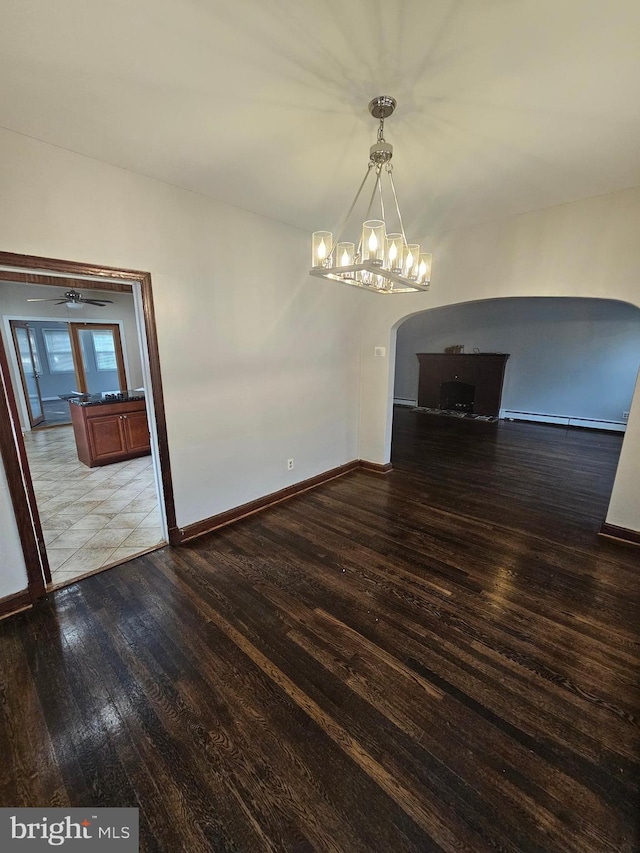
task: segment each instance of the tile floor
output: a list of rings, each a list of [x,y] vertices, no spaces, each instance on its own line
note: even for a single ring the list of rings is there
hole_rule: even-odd
[[[72,427],[63,426],[47,430],[26,432],[24,438],[54,584],[67,583],[76,577],[104,566],[126,560],[164,541],[154,479],[151,455],[90,469],[78,460]]]
[[[63,400],[46,400],[42,401],[42,411],[44,415],[44,421],[34,429],[39,429],[43,427],[48,427],[54,425],[71,424],[71,417],[69,409],[69,403]]]

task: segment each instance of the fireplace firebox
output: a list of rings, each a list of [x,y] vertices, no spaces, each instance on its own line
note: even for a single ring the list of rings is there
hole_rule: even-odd
[[[475,385],[459,381],[447,381],[440,384],[440,409],[464,413],[473,413],[474,407]]]
[[[499,416],[500,404],[504,375],[508,354],[496,353],[458,354],[436,353],[416,353],[420,364],[418,395],[418,406],[435,409],[439,408],[465,414],[469,413],[482,416]]]

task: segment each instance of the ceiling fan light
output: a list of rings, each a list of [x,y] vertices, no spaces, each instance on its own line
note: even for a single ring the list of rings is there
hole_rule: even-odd
[[[106,304],[113,304],[113,300],[102,298],[96,299],[84,298],[81,293],[72,289],[57,297],[49,298],[28,298],[26,302],[55,302],[56,305],[64,305],[69,308],[81,308],[88,304],[104,308]]]

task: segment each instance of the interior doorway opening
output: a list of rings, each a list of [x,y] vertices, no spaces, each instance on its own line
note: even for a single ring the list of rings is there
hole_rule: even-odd
[[[503,355],[506,362],[500,395],[494,395],[497,409],[491,413],[500,418],[625,432],[640,361],[640,309],[628,303],[608,299],[545,297],[504,297],[431,309],[405,318],[397,327],[393,401],[408,405],[447,409],[469,402],[464,400],[451,403],[452,381],[475,385],[474,411],[480,412],[481,389],[488,383],[488,364]],[[420,400],[422,388],[429,390],[428,401]],[[452,345],[456,345],[457,353],[451,354]],[[445,360],[451,370],[442,369]]]
[[[410,464],[406,449],[412,446],[415,456],[429,454],[446,432],[445,446],[455,452],[457,435],[466,442],[474,441],[497,466],[512,435],[516,449],[513,461],[513,486],[507,490],[515,496],[526,465],[542,467],[548,462],[529,453],[529,447],[551,457],[556,450],[558,467],[563,464],[563,444],[583,444],[588,455],[596,445],[603,455],[619,460],[640,364],[640,309],[628,303],[608,299],[545,297],[507,297],[434,308],[406,318],[397,327],[391,460],[395,468]],[[480,411],[480,389],[488,378],[483,363],[504,358],[506,367],[494,418],[484,418],[458,410],[471,405],[471,392],[463,384],[474,385],[473,411]],[[554,507],[559,518],[564,513],[569,520],[581,492],[589,491],[594,484],[586,462],[567,479],[566,505]],[[522,496],[521,517],[528,518],[545,502],[545,478],[540,477],[530,493]],[[466,500],[481,490],[471,468],[458,471],[460,494]],[[457,458],[417,458],[417,464],[456,469]],[[433,366],[447,360],[457,360],[453,375],[435,374]],[[438,402],[421,405],[421,390],[437,388]],[[604,503],[601,516],[589,522],[598,532],[607,511]],[[506,512],[518,512],[516,501],[507,504]],[[414,436],[414,444],[400,444],[408,435]],[[613,488],[613,480],[605,485],[607,499]],[[421,373],[423,365],[432,372],[427,376]]]
[[[10,428],[0,433],[0,447],[26,565],[29,600],[34,601],[52,588],[110,566],[168,542],[176,528],[150,275],[142,272],[0,253],[0,309],[3,315],[0,369],[2,388],[0,407]],[[15,303],[7,303],[11,285],[32,286],[52,293],[51,288],[88,291],[89,298],[98,290],[115,298],[103,299],[96,311],[126,294],[130,301],[133,333],[112,316],[44,317],[47,334],[36,326],[36,319],[16,317]],[[38,429],[46,419],[46,401],[37,395],[44,359],[52,374],[65,375],[74,387],[57,395],[58,403],[74,413],[91,414],[88,444],[94,455],[83,462],[76,425],[63,424],[57,429]],[[95,443],[93,434],[104,436],[109,414],[113,416],[110,438],[121,442],[118,452]]]

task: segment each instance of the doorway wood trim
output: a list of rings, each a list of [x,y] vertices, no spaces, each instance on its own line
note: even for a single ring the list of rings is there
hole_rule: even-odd
[[[146,343],[150,370],[163,497],[170,541],[176,541],[177,528],[157,336],[150,273],[57,259],[46,258],[0,251],[0,266],[16,267],[27,270],[49,270],[69,276],[92,276],[96,279],[82,279],[82,287],[86,290],[123,289],[132,290],[132,283],[140,283]],[[0,449],[7,475],[9,490],[15,513],[26,563],[30,595],[33,602],[47,593],[39,566],[50,576],[39,518],[20,425],[4,344],[0,341],[0,378],[4,392],[0,398]],[[24,275],[32,279],[28,283],[65,287],[66,279],[29,272],[23,274],[0,270],[0,280],[15,281],[15,275]],[[117,281],[113,282],[100,282],[100,277]],[[33,497],[33,514],[29,494]]]
[[[3,280],[9,282],[33,284],[58,287],[66,289],[80,290],[84,288],[115,292],[131,293],[133,289],[131,285],[125,283],[110,281],[101,282],[100,287],[96,288],[94,283],[86,279],[75,278],[66,275],[62,277],[30,272],[24,273],[7,270],[2,272]]]
[[[26,566],[28,582],[28,592],[32,603],[46,594],[45,580],[50,583],[51,577],[33,484],[28,468],[27,457],[18,414],[17,405],[9,371],[8,361],[4,346],[0,338],[0,383],[2,392],[0,396],[0,453],[2,457]]]

